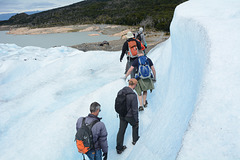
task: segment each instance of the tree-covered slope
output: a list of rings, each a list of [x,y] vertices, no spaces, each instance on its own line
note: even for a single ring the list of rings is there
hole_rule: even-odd
[[[42,12],[36,14],[30,15],[24,13],[18,14],[12,17],[7,21],[0,22],[0,25],[6,24],[13,25],[17,25],[35,27],[45,27],[61,25],[86,24],[88,23],[102,24],[100,23],[109,24],[132,25],[140,25],[153,28],[160,30],[168,31],[175,7],[186,0],[131,0],[133,1],[125,0],[86,0],[71,5]]]

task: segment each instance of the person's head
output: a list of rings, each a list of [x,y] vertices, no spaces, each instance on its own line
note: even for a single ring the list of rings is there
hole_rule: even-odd
[[[135,89],[136,86],[138,82],[135,78],[131,78],[128,83],[129,83],[129,87],[133,89]]]
[[[143,33],[143,28],[141,26],[139,29],[140,34],[141,33]]]
[[[93,102],[90,106],[90,110],[91,114],[93,114],[97,116],[101,110],[100,109],[101,105],[97,102]]]
[[[129,40],[129,38],[134,38],[134,36],[132,32],[130,31],[129,31],[126,36]]]

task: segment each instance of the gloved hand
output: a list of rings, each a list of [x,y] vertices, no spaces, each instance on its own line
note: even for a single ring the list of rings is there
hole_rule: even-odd
[[[122,59],[120,59],[120,62],[122,62]]]
[[[107,160],[107,153],[103,153],[103,160]]]
[[[146,50],[147,49],[147,45],[145,45]]]
[[[151,80],[155,83],[156,82],[156,78],[154,78]]]

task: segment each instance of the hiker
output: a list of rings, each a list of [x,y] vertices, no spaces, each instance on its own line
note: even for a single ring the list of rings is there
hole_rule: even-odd
[[[120,120],[120,124],[119,129],[117,136],[117,144],[116,149],[118,154],[120,154],[127,148],[124,144],[123,146],[124,136],[125,132],[128,125],[128,122],[132,127],[132,144],[135,145],[139,138],[139,133],[138,135],[139,128],[138,109],[138,105],[137,96],[133,90],[136,86],[138,82],[137,81],[135,78],[133,78],[128,81],[129,85],[125,87],[118,92],[118,94],[121,94],[121,92],[127,93],[126,98],[127,113],[125,117],[119,116]]]
[[[133,61],[137,58],[137,54],[138,50],[141,50],[141,45],[134,37],[132,32],[128,32],[126,36],[127,38],[127,39],[124,43],[122,48],[122,52],[120,58],[120,62],[122,62],[122,60],[125,54],[127,54],[127,62],[126,66],[125,73],[126,74],[132,64]],[[135,76],[136,70],[133,70],[131,73],[131,78],[134,78]]]
[[[141,27],[140,27],[138,32],[135,34],[135,38],[140,40],[141,42],[145,47],[146,49],[147,47],[147,41],[146,43],[145,37],[143,32],[143,28]]]
[[[90,124],[94,121],[97,120],[98,122],[93,125],[92,128],[93,141],[94,145],[94,149],[89,150],[86,154],[90,160],[102,160],[102,156],[103,158],[103,160],[107,160],[108,147],[107,136],[108,134],[105,126],[103,122],[99,121],[102,119],[98,117],[100,110],[101,112],[101,107],[99,103],[95,102],[93,102],[90,106],[90,114],[86,117],[85,118],[85,122],[86,124]],[[82,125],[82,122],[84,117],[80,117],[77,122],[76,125],[77,132]],[[103,156],[102,154],[103,151]]]
[[[141,50],[143,51],[144,55],[146,55],[145,51],[145,47],[140,40],[136,38],[136,39],[141,45]],[[139,37],[138,36],[138,38],[139,38]]]
[[[138,56],[138,57],[132,64],[132,65],[126,74],[124,78],[125,80],[127,77],[131,72],[134,68],[138,68],[138,72],[136,76],[136,78],[138,81],[138,83],[135,89],[136,93],[137,91],[140,106],[139,107],[139,111],[140,111],[144,110],[143,106],[144,107],[146,108],[148,104],[147,99],[147,92],[148,90],[152,91],[154,88],[154,83],[152,83],[156,81],[156,72],[152,62],[151,59],[146,56],[143,55],[145,54],[141,51],[139,51]],[[149,70],[148,77],[146,77],[146,78],[141,75],[141,69],[139,68],[140,64],[140,60],[143,60],[141,59],[146,59],[146,62],[150,69]],[[153,76],[151,73],[152,70]]]

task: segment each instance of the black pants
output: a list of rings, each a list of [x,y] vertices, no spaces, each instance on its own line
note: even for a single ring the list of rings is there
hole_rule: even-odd
[[[132,134],[133,142],[137,142],[137,141],[139,138],[138,132],[139,128],[138,122],[136,122],[136,120],[132,117],[120,117],[120,125],[119,130],[117,136],[117,144],[116,149],[118,150],[122,150],[123,146],[124,136],[126,129],[128,125],[129,122],[132,127]]]

